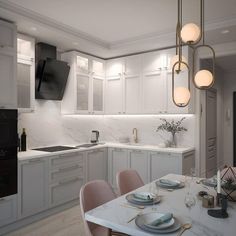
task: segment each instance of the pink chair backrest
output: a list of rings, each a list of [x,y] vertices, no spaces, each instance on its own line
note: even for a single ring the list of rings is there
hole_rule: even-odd
[[[86,221],[84,217],[84,213],[99,206],[116,198],[116,196],[110,185],[106,181],[100,180],[94,180],[96,181],[91,181],[86,184],[81,188],[80,193],[80,205],[86,231],[87,235],[91,235],[92,230],[97,227],[97,225]]]
[[[125,194],[143,186],[144,184],[141,178],[136,170],[128,169],[130,170],[124,170],[118,173],[117,174],[116,179],[117,177],[117,184],[121,195]]]
[[[229,178],[235,179],[236,177],[236,167],[231,167],[232,170],[228,169],[229,168],[224,168],[221,172],[221,177],[222,175],[223,179],[225,179],[225,180]],[[234,171],[235,175],[233,173]]]

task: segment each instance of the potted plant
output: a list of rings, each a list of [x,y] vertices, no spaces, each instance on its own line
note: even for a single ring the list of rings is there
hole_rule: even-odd
[[[167,121],[166,119],[162,118],[159,119],[163,122],[163,123],[157,127],[156,132],[163,131],[165,131],[171,133],[171,139],[169,147],[175,147],[177,146],[176,141],[176,133],[182,132],[183,131],[187,131],[187,129],[186,128],[182,126],[182,122],[187,118],[185,117],[184,117],[178,121],[170,120],[172,121]]]

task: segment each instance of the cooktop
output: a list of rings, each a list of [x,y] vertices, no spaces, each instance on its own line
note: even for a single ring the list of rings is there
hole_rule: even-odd
[[[32,149],[35,150],[40,151],[51,152],[55,152],[67,150],[76,149],[78,149],[74,147],[62,146],[50,146],[52,147],[47,147]]]

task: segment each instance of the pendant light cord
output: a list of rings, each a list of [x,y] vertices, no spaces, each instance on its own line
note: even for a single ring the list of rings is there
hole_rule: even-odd
[[[205,42],[205,23],[204,25],[205,21],[204,23],[205,19],[205,14],[204,9],[205,11],[204,7],[205,9],[204,4],[204,0],[201,0],[201,29],[202,33],[201,31],[202,37],[202,42],[204,46]]]

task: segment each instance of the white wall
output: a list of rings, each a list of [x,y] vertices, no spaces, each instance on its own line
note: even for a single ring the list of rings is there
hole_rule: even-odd
[[[233,92],[236,91],[236,72],[229,72],[224,75],[224,109],[223,118],[224,124],[223,122],[224,128],[224,150],[223,148],[224,154],[225,164],[233,166]],[[231,115],[230,119],[227,119],[227,111],[228,109]]]
[[[216,72],[215,70],[216,76],[216,81],[214,85],[214,89],[216,89],[217,93],[217,136],[217,166],[221,168],[224,166],[224,160],[223,149],[224,149],[222,145],[224,141],[223,136],[223,108],[223,90],[224,82],[223,77],[224,79],[224,73],[220,68],[216,67]]]
[[[23,113],[19,115],[19,133],[21,133],[22,128],[25,127],[28,137],[28,147],[31,148],[49,145],[66,144],[76,144],[82,142],[89,142],[90,138],[91,130],[99,130],[101,135],[101,141],[118,142],[119,136],[128,136],[132,139],[132,130],[135,126],[138,130],[138,134],[140,142],[146,144],[152,144],[156,145],[171,137],[165,133],[156,133],[155,130],[160,123],[159,116],[156,115],[150,116],[96,116],[80,115],[62,116],[60,112],[60,102],[41,100],[36,100],[35,113]],[[189,131],[177,135],[177,143],[181,146],[194,146],[194,139],[195,115],[187,115],[187,117],[183,124]],[[166,116],[160,116],[170,119],[179,119],[183,116],[177,115],[170,115]]]

